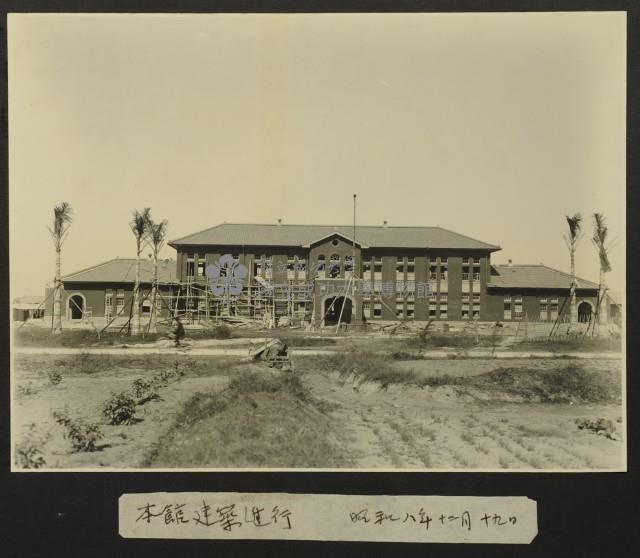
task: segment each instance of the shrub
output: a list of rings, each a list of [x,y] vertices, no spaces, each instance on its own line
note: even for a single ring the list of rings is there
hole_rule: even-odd
[[[21,441],[16,444],[14,451],[15,462],[19,467],[27,469],[34,469],[46,466],[46,462],[41,453],[40,448],[45,441],[35,439],[35,424],[31,424],[29,428],[29,432],[23,437]]]
[[[158,394],[155,392],[154,387],[153,380],[146,380],[142,378],[137,378],[132,384],[130,391],[134,398],[138,400],[145,399],[153,399],[158,397]]]
[[[208,336],[215,339],[228,339],[232,337],[232,330],[228,325],[224,324],[219,325],[215,326],[209,332]]]
[[[579,430],[589,430],[599,435],[602,435],[612,440],[616,440],[616,427],[612,420],[601,418],[595,420],[583,419],[576,419],[575,422]]]
[[[58,371],[57,370],[53,370],[48,373],[48,375],[49,381],[51,385],[56,386],[62,382],[63,378],[62,374]]]
[[[444,333],[438,333],[424,329],[419,331],[417,335],[409,338],[405,340],[405,344],[409,347],[414,348],[442,348],[446,347],[455,348],[470,348],[476,345],[474,336],[464,334]]]
[[[53,416],[56,422],[65,428],[65,438],[70,440],[72,447],[75,452],[92,452],[97,450],[96,442],[103,438],[103,434],[98,424],[88,422],[82,419],[70,417],[67,408],[63,411],[54,411]]]
[[[113,393],[111,398],[105,402],[102,412],[111,425],[131,424],[135,413],[135,402],[133,398],[125,392],[118,393],[120,394]]]

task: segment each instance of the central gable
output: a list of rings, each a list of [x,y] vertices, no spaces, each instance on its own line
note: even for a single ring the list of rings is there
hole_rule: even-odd
[[[354,244],[353,239],[337,231],[334,231],[321,236],[307,243],[302,245],[305,248],[315,248],[322,244],[330,246],[332,245],[337,247],[341,244],[347,244],[351,246]],[[356,238],[355,245],[360,248],[367,248],[369,247],[359,242]]]

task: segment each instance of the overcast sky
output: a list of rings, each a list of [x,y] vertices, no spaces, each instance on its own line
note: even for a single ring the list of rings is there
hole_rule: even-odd
[[[603,211],[617,244],[610,254],[614,271],[607,276],[612,289],[622,290],[624,277],[625,179],[625,73],[626,21],[623,13],[536,14],[248,15],[10,15],[9,24],[10,235],[12,296],[41,293],[53,276],[54,253],[47,228],[55,204],[67,200],[76,213],[63,253],[63,274],[116,257],[135,257],[135,242],[127,224],[134,209],[150,206],[156,219],[168,218],[172,239],[224,222],[351,224],[353,193],[357,193],[359,224],[439,225],[502,247],[493,262],[542,263],[568,271],[569,257],[561,236],[566,229],[565,214],[583,213],[586,233],[577,253],[577,272],[584,278],[598,280],[598,259],[590,240],[592,211]],[[175,250],[166,248],[163,255],[173,258]]]

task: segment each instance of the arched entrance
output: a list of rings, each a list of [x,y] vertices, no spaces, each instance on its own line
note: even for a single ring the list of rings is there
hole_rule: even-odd
[[[337,325],[339,319],[341,323],[351,323],[353,303],[351,299],[343,296],[337,297],[328,297],[324,303],[324,325],[328,326],[333,325]],[[340,319],[341,312],[342,315]]]
[[[592,318],[592,307],[589,302],[583,301],[578,306],[578,322],[590,322]]]
[[[85,308],[85,300],[83,296],[79,294],[75,294],[70,296],[68,300],[68,316],[73,320],[78,320],[82,319],[84,314]]]

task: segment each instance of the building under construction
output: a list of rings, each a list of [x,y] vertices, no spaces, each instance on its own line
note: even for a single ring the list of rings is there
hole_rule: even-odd
[[[288,324],[311,324],[315,326],[359,325],[392,320],[493,321],[527,321],[555,322],[568,320],[571,276],[542,265],[492,265],[490,256],[501,248],[439,227],[346,226],[226,223],[168,242],[176,251],[176,260],[163,260],[159,266],[159,289],[155,302],[151,298],[153,261],[141,261],[141,315],[148,316],[153,310],[161,317],[179,315],[186,323],[208,325],[220,320],[264,322],[265,327]],[[134,260],[116,259],[64,277],[64,307],[70,320],[105,318],[117,324],[131,317]],[[576,290],[579,321],[591,322],[599,308],[606,305],[606,318],[614,318],[620,308],[600,292],[598,284],[578,278]]]

